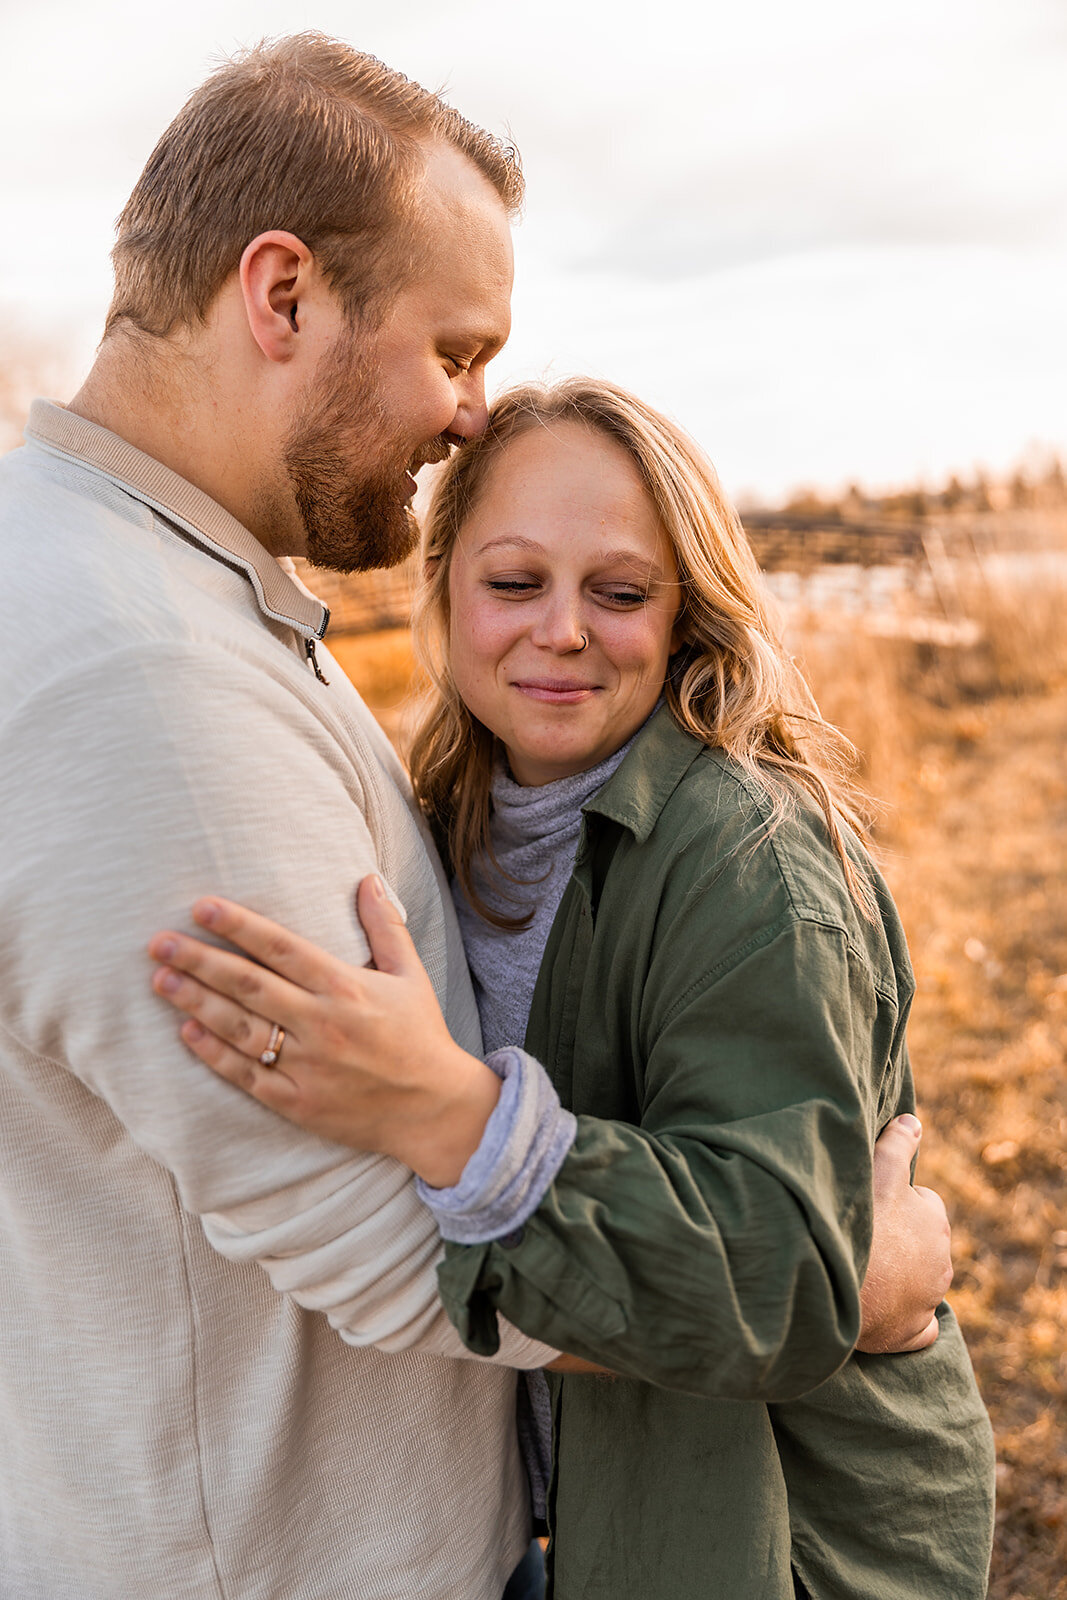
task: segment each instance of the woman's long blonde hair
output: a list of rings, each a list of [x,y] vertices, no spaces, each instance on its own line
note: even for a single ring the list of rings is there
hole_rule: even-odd
[[[427,577],[417,600],[414,623],[416,647],[433,687],[413,745],[411,763],[414,787],[441,847],[472,906],[492,924],[508,929],[524,925],[529,916],[508,917],[487,904],[472,873],[479,860],[495,867],[489,834],[491,781],[500,741],[463,705],[449,668],[449,578],[452,552],[497,459],[512,440],[534,428],[573,420],[621,444],[636,466],[674,552],[683,596],[677,627],[682,644],[673,658],[664,693],[677,724],[697,738],[724,751],[759,780],[772,805],[771,827],[781,818],[797,784],[819,805],[851,893],[869,914],[870,892],[847,853],[841,821],[864,834],[858,794],[849,780],[856,754],[847,739],[823,719],[803,678],[786,654],[763,601],[759,570],[737,514],[725,498],[710,460],[678,426],[618,386],[577,376],[549,386],[523,384],[502,395],[492,408],[488,430],[458,450],[438,480],[424,541]]]

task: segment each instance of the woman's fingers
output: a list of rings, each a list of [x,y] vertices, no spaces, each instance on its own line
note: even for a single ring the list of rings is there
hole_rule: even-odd
[[[149,954],[166,967],[195,981],[199,988],[174,985],[157,973],[152,982],[157,991],[180,1009],[192,1012],[196,1008],[185,1001],[191,998],[202,1004],[201,989],[213,991],[216,995],[225,997],[244,1012],[287,1027],[294,1026],[307,1000],[306,991],[245,957],[172,931],[166,931],[153,936],[148,945]]]
[[[238,1003],[180,971],[166,966],[157,969],[152,978],[153,990],[179,1011],[184,1012],[246,1056],[257,1059],[268,1048],[274,1021],[279,1019],[284,1027],[288,1025],[283,1019],[269,1018]]]
[[[298,1091],[281,1067],[265,1067],[232,1046],[197,1020],[191,1019],[182,1025],[180,1033],[187,1048],[218,1075],[250,1095],[269,1109],[285,1115],[298,1097]]]
[[[264,966],[301,988],[317,993],[325,990],[341,963],[313,944],[267,918],[221,897],[212,896],[200,899],[194,904],[192,914],[198,924],[235,945]]]
[[[423,970],[412,940],[396,907],[386,895],[380,878],[371,874],[362,880],[357,891],[357,911],[370,947],[374,965],[379,971],[396,975],[416,975]]]

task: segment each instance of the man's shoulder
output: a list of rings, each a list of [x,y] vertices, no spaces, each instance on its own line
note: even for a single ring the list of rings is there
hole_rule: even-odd
[[[0,524],[10,529],[33,528],[41,524],[58,530],[110,516],[135,527],[150,528],[153,514],[117,483],[83,463],[31,440],[0,458]]]
[[[118,670],[139,652],[151,657],[166,649],[215,652],[264,636],[249,583],[233,569],[194,549],[147,506],[115,482],[72,460],[31,444],[0,460],[0,658],[6,706],[23,701],[45,683],[78,676],[113,659]]]

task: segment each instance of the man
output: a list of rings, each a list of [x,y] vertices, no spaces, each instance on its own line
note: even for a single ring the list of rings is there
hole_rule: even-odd
[[[527,1486],[514,1435],[515,1367],[540,1365],[552,1352],[508,1329],[498,1363],[470,1359],[436,1299],[437,1233],[404,1168],[302,1135],[217,1081],[181,1049],[169,1014],[147,987],[146,937],[209,885],[269,910],[355,962],[367,959],[351,889],[373,868],[400,902],[457,1040],[479,1051],[476,1012],[444,883],[396,760],[341,672],[316,652],[328,615],[278,560],[299,553],[346,570],[397,563],[411,550],[413,473],[485,424],[484,367],[509,333],[510,219],[522,195],[516,157],[432,96],[370,58],[310,34],[256,50],[214,74],[164,133],[119,222],[115,297],[95,366],[69,409],[36,403],[22,449],[0,467],[4,629],[0,758],[0,1093],[3,1097],[0,1408],[0,1592],[24,1600],[195,1600],[497,1599],[530,1536]]]

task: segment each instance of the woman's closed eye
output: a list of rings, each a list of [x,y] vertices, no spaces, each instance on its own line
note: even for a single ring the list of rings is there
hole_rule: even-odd
[[[636,608],[648,603],[649,593],[641,587],[625,585],[607,585],[593,590],[593,599],[614,609]],[[541,581],[535,578],[515,576],[485,579],[487,589],[496,596],[525,599],[539,592],[542,586]]]
[[[511,577],[490,579],[486,580],[486,586],[491,593],[519,598],[524,598],[537,591],[540,587],[540,583],[533,578]]]
[[[598,591],[597,598],[615,607],[637,607],[648,603],[649,595],[645,590],[636,587],[611,585]]]

